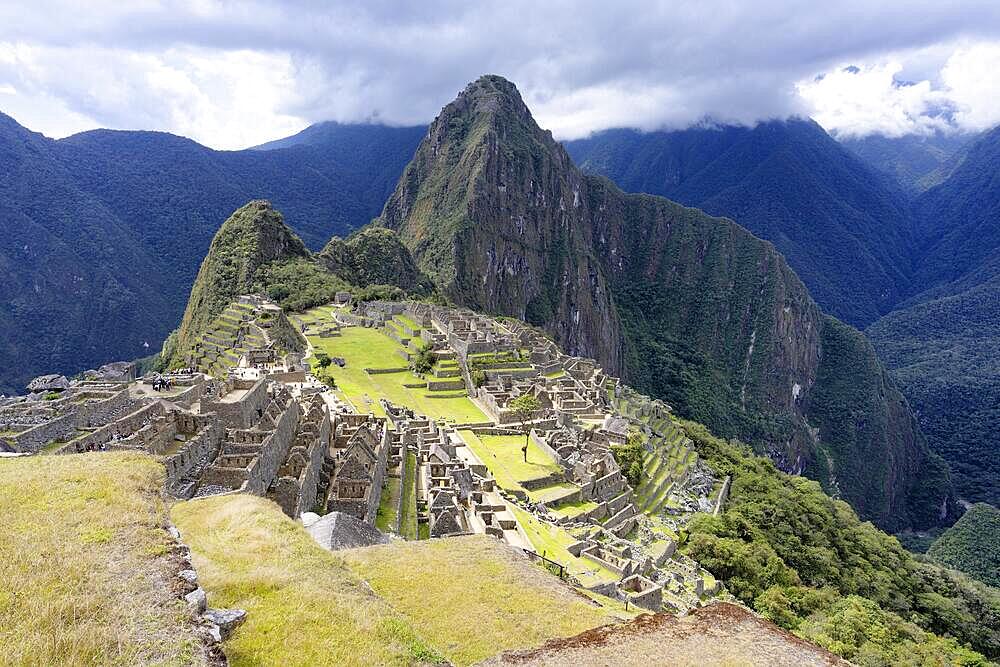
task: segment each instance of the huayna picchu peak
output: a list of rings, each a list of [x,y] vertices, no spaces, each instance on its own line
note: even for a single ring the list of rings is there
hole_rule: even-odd
[[[888,379],[871,345],[857,332],[822,313],[776,248],[727,219],[712,217],[660,197],[625,194],[606,179],[581,173],[562,146],[536,124],[512,82],[488,75],[469,85],[433,122],[376,223],[396,231],[423,270],[436,279],[443,294],[458,304],[493,314],[517,317],[544,328],[572,353],[591,356],[644,391],[664,399],[684,415],[705,423],[722,435],[751,441],[790,471],[807,473],[850,501],[862,515],[886,527],[929,526],[948,521],[955,509],[946,466],[929,451],[905,400]]]

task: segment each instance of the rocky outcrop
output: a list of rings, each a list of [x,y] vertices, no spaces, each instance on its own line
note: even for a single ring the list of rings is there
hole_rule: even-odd
[[[352,285],[386,285],[398,287],[412,295],[427,295],[434,291],[434,283],[420,271],[407,248],[391,230],[377,227],[367,227],[345,240],[338,237],[332,238],[317,256],[317,261],[333,273]]]
[[[817,477],[854,504],[861,514],[889,528],[941,522],[940,511],[913,497],[933,498],[939,509],[952,503],[950,483],[930,455],[905,402],[888,380],[869,345],[854,349],[867,363],[858,369],[823,349],[825,343],[840,339],[840,322],[825,317],[775,247],[727,219],[713,217],[659,197],[626,194],[604,178],[582,175],[550,133],[539,129],[512,83],[493,75],[470,84],[434,121],[376,224],[395,230],[421,267],[453,302],[481,311],[521,318],[546,329],[568,352],[595,358],[631,384],[674,405],[684,415],[705,423],[722,436],[743,438],[768,451],[783,468],[797,472],[823,470]],[[838,374],[859,373],[858,384],[882,389],[862,396],[831,380]],[[886,460],[888,465],[866,469],[865,460]],[[851,469],[850,481],[837,475],[840,469]],[[841,447],[845,432],[852,447]]]

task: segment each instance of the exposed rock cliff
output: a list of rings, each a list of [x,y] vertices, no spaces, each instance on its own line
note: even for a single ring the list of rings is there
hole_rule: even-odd
[[[671,401],[681,413],[709,424],[717,433],[744,438],[763,448],[788,469],[813,472],[868,517],[889,528],[934,523],[953,501],[946,469],[941,480],[939,462],[932,459],[904,400],[886,379],[870,345],[859,334],[850,350],[870,363],[857,367],[824,350],[829,326],[848,328],[822,314],[801,282],[774,247],[727,219],[716,218],[658,197],[625,194],[606,179],[583,175],[551,135],[537,126],[512,83],[491,75],[470,84],[433,122],[377,223],[397,232],[423,270],[458,304],[488,312],[520,317],[547,329],[568,351],[597,358],[611,372],[623,374],[631,384]],[[874,393],[854,394],[833,380],[854,372],[859,386],[875,386]],[[931,482],[914,494],[929,467],[936,472]],[[886,466],[865,466],[868,460],[888,461]]]

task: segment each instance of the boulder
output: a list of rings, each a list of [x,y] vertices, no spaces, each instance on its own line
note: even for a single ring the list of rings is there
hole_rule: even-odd
[[[86,375],[91,378],[97,380],[111,382],[127,382],[135,379],[136,375],[135,370],[135,365],[131,362],[119,361],[106,364],[95,370],[91,370],[87,371]]]
[[[200,587],[184,596],[189,608],[195,613],[200,614],[204,613],[207,607],[207,596],[205,591]]]
[[[233,631],[246,620],[247,612],[241,609],[208,609],[203,615],[204,619],[219,628],[221,635],[221,640],[227,639]]]
[[[70,388],[70,382],[65,376],[54,374],[50,374],[37,377],[30,382],[26,388],[31,393],[43,393],[53,391],[62,391]]]
[[[388,543],[390,539],[374,526],[342,512],[331,512],[305,528],[308,532],[323,548],[333,551],[344,549],[362,547]]]

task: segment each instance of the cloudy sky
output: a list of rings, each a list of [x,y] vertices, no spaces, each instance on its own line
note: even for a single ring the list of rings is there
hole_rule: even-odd
[[[424,124],[469,81],[486,72],[504,75],[516,83],[541,124],[561,138],[575,138],[606,127],[677,128],[705,119],[743,123],[791,115],[811,115],[832,132],[851,135],[927,133],[938,129],[979,130],[1000,123],[1000,0],[907,1],[675,0],[671,2],[454,1],[398,2],[371,0],[352,2],[168,0],[0,2],[0,109],[30,128],[56,138],[94,127],[164,130],[191,137],[214,148],[241,148],[287,135],[321,120]]]

